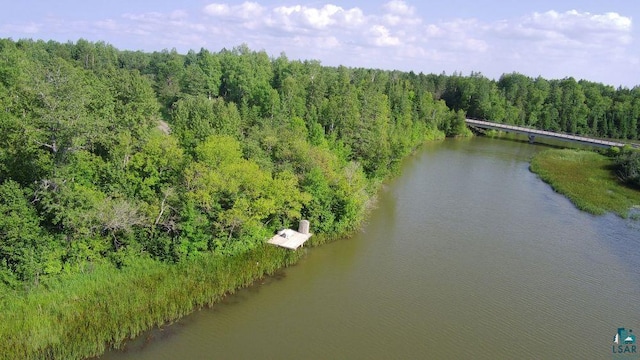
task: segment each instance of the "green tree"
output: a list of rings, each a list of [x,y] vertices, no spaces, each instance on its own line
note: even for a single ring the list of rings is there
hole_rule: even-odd
[[[64,163],[68,154],[79,149],[94,150],[97,145],[106,141],[105,137],[108,133],[107,128],[108,124],[106,120],[113,117],[112,101],[108,98],[109,93],[93,75],[76,70],[65,61],[55,58],[50,63],[36,66],[30,76],[32,84],[24,93],[29,99],[30,112],[25,122],[26,131],[32,141],[43,149],[47,150],[56,164]]]
[[[222,69],[219,56],[212,54],[207,50],[203,48],[197,55],[196,61],[202,70],[205,76],[205,85],[204,87],[206,96],[211,99],[219,96],[220,87],[221,85]]]
[[[109,87],[109,91],[113,96],[114,115],[110,117],[112,121],[109,125],[109,130],[113,137],[117,134],[124,132],[130,132],[135,140],[142,141],[147,137],[151,129],[158,126],[160,106],[153,89],[153,85],[149,78],[142,75],[138,70],[111,69],[106,71],[101,79]]]
[[[240,138],[241,118],[239,111],[234,103],[227,103],[221,98],[210,99],[202,95],[199,96],[187,96],[177,101],[174,105],[171,112],[171,121],[174,133],[180,140],[182,144],[187,150],[192,151],[198,144],[211,135],[215,134],[232,136],[236,138]]]
[[[606,132],[606,124],[608,112],[611,106],[612,102],[611,98],[603,96],[603,92],[607,91],[604,86],[586,82],[581,82],[585,95],[585,102],[589,110],[587,120],[587,125],[589,129],[589,133],[594,136],[604,137],[608,135]]]
[[[270,86],[273,75],[271,61],[265,52],[253,52],[244,44],[229,51],[221,51],[220,60],[222,69],[221,86],[221,94],[226,100],[234,102],[239,105],[243,116],[252,118],[249,123],[256,122],[258,118],[272,118],[280,107],[278,92]]]
[[[620,153],[616,160],[616,172],[620,179],[625,182],[640,189],[640,151],[627,150]]]
[[[179,182],[184,164],[184,159],[183,152],[175,138],[156,131],[151,136],[140,151],[132,155],[124,170],[125,171],[126,189],[125,193],[128,197],[140,199],[150,202],[160,196],[165,189],[170,186]]]
[[[183,78],[184,64],[184,57],[178,54],[175,49],[169,50],[166,49],[161,52],[153,52],[149,66],[155,79],[155,89],[161,103],[168,109],[178,99],[181,93],[181,79]]]
[[[538,127],[540,126],[540,121],[544,108],[544,102],[548,95],[549,89],[548,81],[540,77],[539,77],[529,83],[528,98],[525,104],[525,110],[527,118],[526,124],[527,126]]]
[[[588,109],[585,103],[585,96],[579,84],[572,78],[567,78],[560,81],[560,86],[562,90],[562,102],[559,111],[559,116],[560,128],[564,131],[575,134],[580,133],[580,134],[584,133],[587,126],[587,119]]]
[[[24,193],[19,184],[13,181],[6,181],[0,185],[0,281],[12,283],[14,279],[38,284],[41,276],[59,273],[62,266],[60,249],[53,240],[39,225],[40,220],[35,209],[27,200]]]
[[[364,89],[359,96],[360,106],[359,117],[351,121],[345,123],[341,133],[345,142],[351,147],[353,159],[361,162],[365,172],[373,177],[383,177],[387,173],[390,162],[391,152],[389,138],[389,131],[390,113],[388,99],[385,94]]]

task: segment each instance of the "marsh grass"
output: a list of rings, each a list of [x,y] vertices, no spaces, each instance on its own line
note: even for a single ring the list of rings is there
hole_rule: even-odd
[[[554,190],[566,196],[580,209],[596,215],[612,212],[622,217],[628,217],[632,208],[640,204],[640,191],[626,186],[617,178],[613,170],[614,160],[596,152],[571,149],[553,149],[536,154],[531,162],[530,169],[544,181],[550,184]]]
[[[143,257],[134,257],[119,269],[108,263],[95,264],[87,271],[57,278],[52,282],[20,291],[4,287],[0,282],[0,359],[79,359],[99,356],[110,348],[120,349],[130,340],[150,329],[167,325],[196,310],[214,305],[228,295],[253,284],[257,281],[295,263],[307,253],[305,249],[291,251],[266,244],[262,244],[253,249],[234,256],[205,253],[177,264],[171,264]],[[312,247],[319,246],[350,236],[361,227],[367,214],[375,207],[375,196],[368,199],[361,215],[352,226],[338,234],[315,234],[305,246]],[[372,182],[370,186],[371,193],[380,186],[382,182]],[[444,138],[443,132],[432,132],[433,139]]]
[[[151,328],[169,323],[200,308],[211,306],[225,296],[251,284],[262,277],[273,274],[279,269],[293,264],[302,256],[303,252],[293,252],[265,244],[252,251],[234,256],[222,256],[208,254],[173,265],[149,259],[139,260],[134,264],[119,270],[108,264],[97,265],[90,273],[69,277],[47,287],[38,287],[25,293],[4,291],[0,299],[0,358],[15,359],[76,359],[100,355],[109,347],[119,348],[128,340]]]

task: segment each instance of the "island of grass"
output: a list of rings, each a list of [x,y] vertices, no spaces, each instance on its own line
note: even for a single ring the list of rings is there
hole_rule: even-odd
[[[551,149],[535,155],[531,162],[530,169],[544,181],[550,184],[554,190],[566,196],[580,209],[596,215],[600,215],[610,211],[622,217],[628,217],[632,208],[640,206],[640,190],[628,186],[619,179],[614,170],[616,161],[610,157],[592,151],[569,149]]]

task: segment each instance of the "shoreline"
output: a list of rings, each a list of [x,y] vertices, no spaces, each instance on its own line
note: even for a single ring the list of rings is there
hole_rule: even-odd
[[[264,277],[272,275],[279,270],[297,263],[304,252],[293,252],[264,244],[251,251],[235,256],[206,255],[177,265],[168,265],[148,260],[144,269],[138,267],[118,272],[109,267],[97,267],[94,272],[81,278],[77,275],[68,281],[75,282],[75,286],[55,286],[50,289],[37,289],[23,296],[25,300],[13,308],[15,314],[2,322],[3,344],[3,356],[10,358],[57,358],[78,359],[98,357],[111,348],[117,349],[146,331],[165,326],[199,309],[211,306],[242,288],[250,286]],[[29,325],[40,322],[40,329]],[[19,330],[9,332],[8,327]]]
[[[15,291],[0,297],[0,301],[8,311],[0,314],[0,336],[5,340],[0,346],[0,352],[9,357],[25,359],[56,358],[75,359],[98,358],[108,350],[122,348],[126,343],[147,331],[163,327],[199,309],[212,306],[231,294],[283,269],[296,264],[306,252],[281,249],[265,242],[252,249],[233,256],[207,253],[177,264],[168,264],[148,258],[141,262],[118,269],[108,263],[97,264],[86,272],[72,275],[58,279],[50,284],[23,291]],[[359,229],[367,219],[369,213],[375,206],[377,194],[385,183],[398,176],[398,172],[391,172],[386,179],[373,183],[373,189],[359,222],[340,234],[315,234],[307,243],[307,248],[320,246],[348,236]],[[425,143],[421,143],[400,161],[405,160],[415,153]],[[440,141],[443,137],[431,135],[425,142]]]
[[[592,151],[571,149],[550,149],[537,154],[531,160],[529,169],[543,181],[548,184],[557,192],[568,198],[577,208],[595,215],[602,215],[608,212],[612,212],[623,218],[635,217],[636,210],[640,204],[640,192],[621,183],[611,169],[613,165],[613,160],[603,155]]]

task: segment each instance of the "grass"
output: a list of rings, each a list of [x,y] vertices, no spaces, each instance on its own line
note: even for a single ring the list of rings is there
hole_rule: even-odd
[[[631,209],[635,206],[640,205],[640,191],[629,187],[620,182],[613,171],[614,161],[610,158],[595,152],[582,150],[566,149],[551,149],[535,155],[531,162],[530,169],[544,181],[550,184],[554,190],[566,196],[580,209],[596,215],[600,215],[609,212],[615,213],[622,217],[628,217]]]
[[[152,328],[170,323],[198,309],[211,306],[235,291],[296,262],[303,256],[304,251],[291,251],[265,244],[242,254],[234,256],[224,256],[208,253],[173,265],[143,257],[133,259],[121,270],[108,263],[95,264],[91,271],[60,277],[57,281],[22,291],[11,290],[0,283],[0,359],[79,359],[99,356],[109,348],[120,348],[129,340]],[[317,234],[309,241],[308,246],[318,246],[344,237],[347,232],[340,234]],[[444,133],[433,131],[427,139],[439,139],[444,137]]]
[[[109,347],[119,348],[128,340],[151,328],[169,323],[200,308],[213,305],[226,295],[251,284],[258,279],[274,273],[278,269],[293,264],[302,256],[302,252],[294,252],[264,244],[253,251],[234,256],[222,256],[208,254],[176,264],[168,264],[148,259],[137,259],[135,263],[119,271],[108,264],[97,265],[91,273],[77,274],[46,287],[38,287],[26,293],[5,291],[0,296],[0,358],[15,359],[78,359],[100,355]]]

